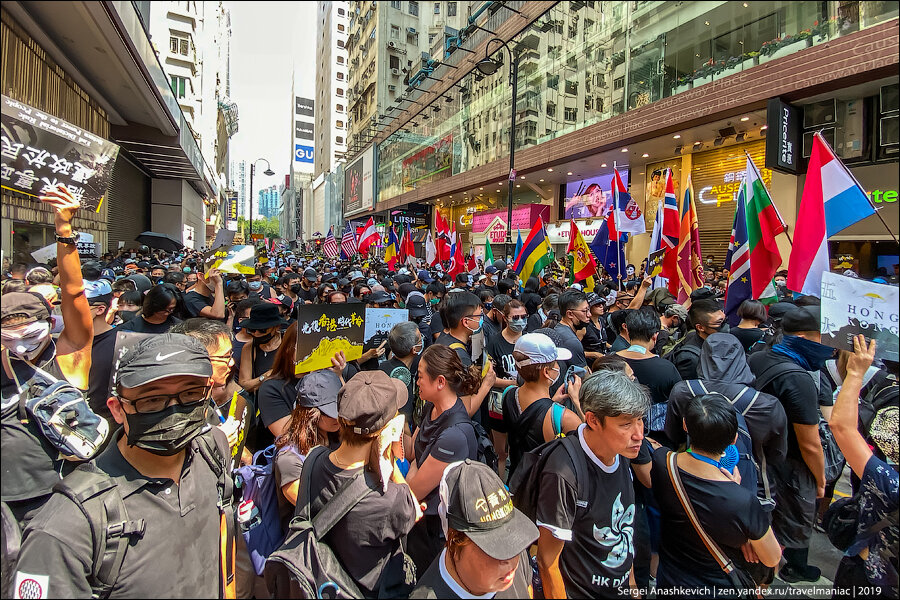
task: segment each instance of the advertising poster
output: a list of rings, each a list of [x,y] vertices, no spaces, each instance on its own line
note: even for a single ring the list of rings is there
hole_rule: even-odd
[[[365,308],[365,317],[364,342],[366,348],[376,347],[386,340],[393,326],[399,323],[405,322],[409,320],[408,309]]]
[[[821,325],[822,343],[842,350],[853,351],[853,335],[864,334],[867,341],[875,339],[877,343],[876,357],[896,361],[900,352],[900,339],[898,335],[898,304],[900,293],[897,287],[865,281],[825,271],[822,278],[821,299]]]
[[[436,141],[417,153],[403,160],[402,165],[402,179],[404,191],[414,189],[418,184],[436,181],[452,175],[453,151],[453,135],[451,134]]]
[[[98,212],[106,195],[109,179],[119,151],[119,146],[60,119],[3,95],[2,100],[2,170],[0,176],[3,188],[37,198],[63,184],[80,203],[83,209]]]
[[[332,305],[300,305],[297,310],[297,327],[298,327],[295,374],[302,374],[332,366],[331,361],[336,352],[343,351],[347,362],[361,358],[363,347],[365,312],[361,311],[362,306],[357,304],[336,304]]]
[[[370,147],[344,170],[344,212],[346,217],[361,211],[371,209],[373,205],[374,186],[373,173],[374,147]]]
[[[599,218],[605,217],[612,206],[612,199],[611,184],[613,176],[612,169],[610,172],[596,177],[568,183],[565,190],[564,219]],[[623,183],[627,188],[629,173],[627,167],[619,170]]]
[[[237,232],[238,212],[238,193],[235,191],[231,191],[226,194],[225,228],[229,230]]]

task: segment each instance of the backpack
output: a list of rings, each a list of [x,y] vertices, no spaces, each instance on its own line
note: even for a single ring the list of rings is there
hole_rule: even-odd
[[[577,503],[586,502],[585,494],[582,482],[586,482],[588,478],[587,458],[580,446],[579,436],[573,435],[553,439],[524,454],[510,480],[509,489],[513,497],[514,506],[526,515],[533,523],[536,519],[540,488],[540,477],[546,471],[545,467],[553,452],[562,451],[567,452],[574,466]]]
[[[834,437],[827,422],[822,415],[817,403],[817,408],[819,412],[818,426],[820,441],[822,445],[825,465],[825,478],[827,485],[837,481],[843,471],[846,462]],[[818,391],[821,384],[821,373],[807,371],[792,361],[786,360],[770,366],[756,377],[756,388],[762,390],[777,379],[790,373],[802,373],[811,377]]]
[[[272,597],[311,598],[363,598],[355,581],[347,572],[328,544],[322,542],[322,538],[367,495],[372,491],[365,479],[363,472],[343,484],[315,516],[310,516],[311,499],[310,480],[320,459],[330,451],[320,446],[313,449],[308,455],[301,472],[300,489],[296,515],[290,523],[290,530],[282,546],[270,555],[265,564],[265,579],[277,589],[270,589]]]
[[[900,405],[900,387],[896,380],[890,379],[885,376],[876,382],[873,377],[873,383],[865,397],[859,402],[858,415],[859,429],[863,436],[868,438],[872,424],[878,412],[887,407]]]
[[[241,488],[242,494],[237,510],[237,519],[252,562],[257,575],[262,575],[267,557],[283,543],[286,533],[282,528],[279,511],[276,478],[274,472],[274,459],[278,450],[274,444],[254,454],[252,464],[243,466],[235,470],[235,486]],[[292,452],[297,453],[292,447],[287,446]]]
[[[896,526],[898,522],[898,513],[897,509],[878,522],[874,524],[858,536],[857,528],[860,511],[860,493],[851,497],[841,498],[831,503],[823,516],[822,525],[831,544],[842,552],[848,552],[852,546],[859,547],[856,553],[862,550],[873,536],[886,527],[893,525]]]
[[[687,334],[670,345],[664,347],[662,357],[675,364],[683,352],[694,356],[699,361],[701,354],[701,348],[693,344],[686,344]]]
[[[765,454],[761,457],[762,467],[758,466],[753,453],[753,442],[745,417],[761,394],[757,391],[751,395],[749,387],[743,386],[741,392],[733,399],[720,393],[734,406],[737,418],[738,426],[737,438],[735,445],[738,449],[740,458],[738,469],[741,475],[741,486],[758,496],[758,485],[761,481],[763,485],[763,497],[759,499],[764,508],[771,510],[774,506],[766,471]],[[710,393],[701,380],[686,380],[687,385],[692,397]]]
[[[464,424],[468,424],[473,428],[476,440],[476,460],[485,464],[496,472],[498,468],[499,460],[490,437],[482,425],[474,421],[466,414],[454,411],[450,414],[448,427]]]
[[[30,362],[24,361],[35,370],[34,376],[22,386],[19,382],[12,367],[8,365],[16,385],[18,399],[8,399],[2,410],[2,421],[16,419],[24,424],[33,421],[41,435],[59,451],[61,457],[67,460],[78,461],[89,460],[103,447],[109,433],[109,425],[105,418],[98,416],[91,408],[83,392],[64,379],[58,379]]]
[[[53,491],[64,495],[74,502],[84,515],[90,527],[93,541],[92,567],[89,579],[92,590],[92,598],[105,598],[110,595],[116,583],[129,546],[137,543],[143,536],[145,529],[144,518],[130,519],[124,503],[121,487],[142,486],[141,480],[127,481],[118,481],[89,462],[81,464],[54,487]],[[224,455],[210,432],[206,432],[196,438],[199,442],[194,448],[205,460],[217,478],[218,504],[220,515],[220,574],[225,590],[222,597],[234,598],[234,566],[233,517],[231,509],[233,482],[226,468],[230,460],[230,454]]]

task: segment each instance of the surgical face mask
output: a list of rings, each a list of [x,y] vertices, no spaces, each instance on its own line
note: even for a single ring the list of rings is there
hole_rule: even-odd
[[[522,332],[526,329],[527,321],[524,317],[519,319],[511,319],[508,321],[508,325],[511,331],[518,333]]]
[[[417,355],[421,355],[424,349],[424,343],[420,341],[419,343],[412,347],[412,353]]]
[[[262,282],[260,281],[252,281],[248,284],[250,290],[256,292],[256,291],[260,291],[262,288]]]
[[[482,330],[484,318],[482,314],[480,317],[479,315],[478,327],[474,329],[469,328],[467,324],[466,326],[473,334],[477,334],[478,333]],[[473,318],[475,317],[468,317],[467,322]]]
[[[440,298],[433,298],[429,301],[431,305],[436,305],[440,303]]]
[[[50,324],[46,321],[39,321],[30,324],[23,329],[16,331],[2,330],[2,346],[8,349],[11,353],[24,360],[31,360],[36,358],[44,341],[50,336]]]
[[[777,286],[782,287],[786,286],[786,280],[776,280],[775,283]]]
[[[561,375],[561,369],[557,368],[552,368],[548,370],[552,371],[551,372],[555,371],[556,375],[554,376],[550,382],[550,386],[552,387],[558,380]]]
[[[207,414],[209,407],[209,402],[205,400],[196,404],[185,406],[175,404],[161,411],[153,413],[124,413],[128,427],[128,444],[158,455],[169,456],[176,454],[187,446],[193,438],[200,434],[207,425]]]

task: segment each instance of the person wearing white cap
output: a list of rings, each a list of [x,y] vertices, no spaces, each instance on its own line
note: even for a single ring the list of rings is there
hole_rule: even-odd
[[[554,438],[576,429],[583,421],[578,414],[551,400],[550,387],[562,374],[557,360],[569,360],[573,355],[565,348],[557,347],[548,336],[538,333],[524,334],[517,340],[512,354],[519,377],[525,382],[521,387],[508,389],[503,397],[503,419],[508,434],[511,478],[523,455],[527,452]],[[568,386],[568,393],[577,408],[579,404],[580,377],[575,376],[575,381]],[[561,386],[557,392],[560,397],[565,393]]]

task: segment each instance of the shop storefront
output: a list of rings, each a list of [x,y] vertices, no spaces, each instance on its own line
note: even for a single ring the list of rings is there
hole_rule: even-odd
[[[486,239],[490,241],[494,257],[499,260],[504,254],[503,246],[506,240],[508,209],[500,209],[474,213],[472,220],[472,243],[475,248],[475,256],[484,256]],[[514,245],[519,235],[525,240],[534,224],[539,218],[546,224],[550,221],[551,206],[544,204],[525,204],[513,207],[511,237]]]

